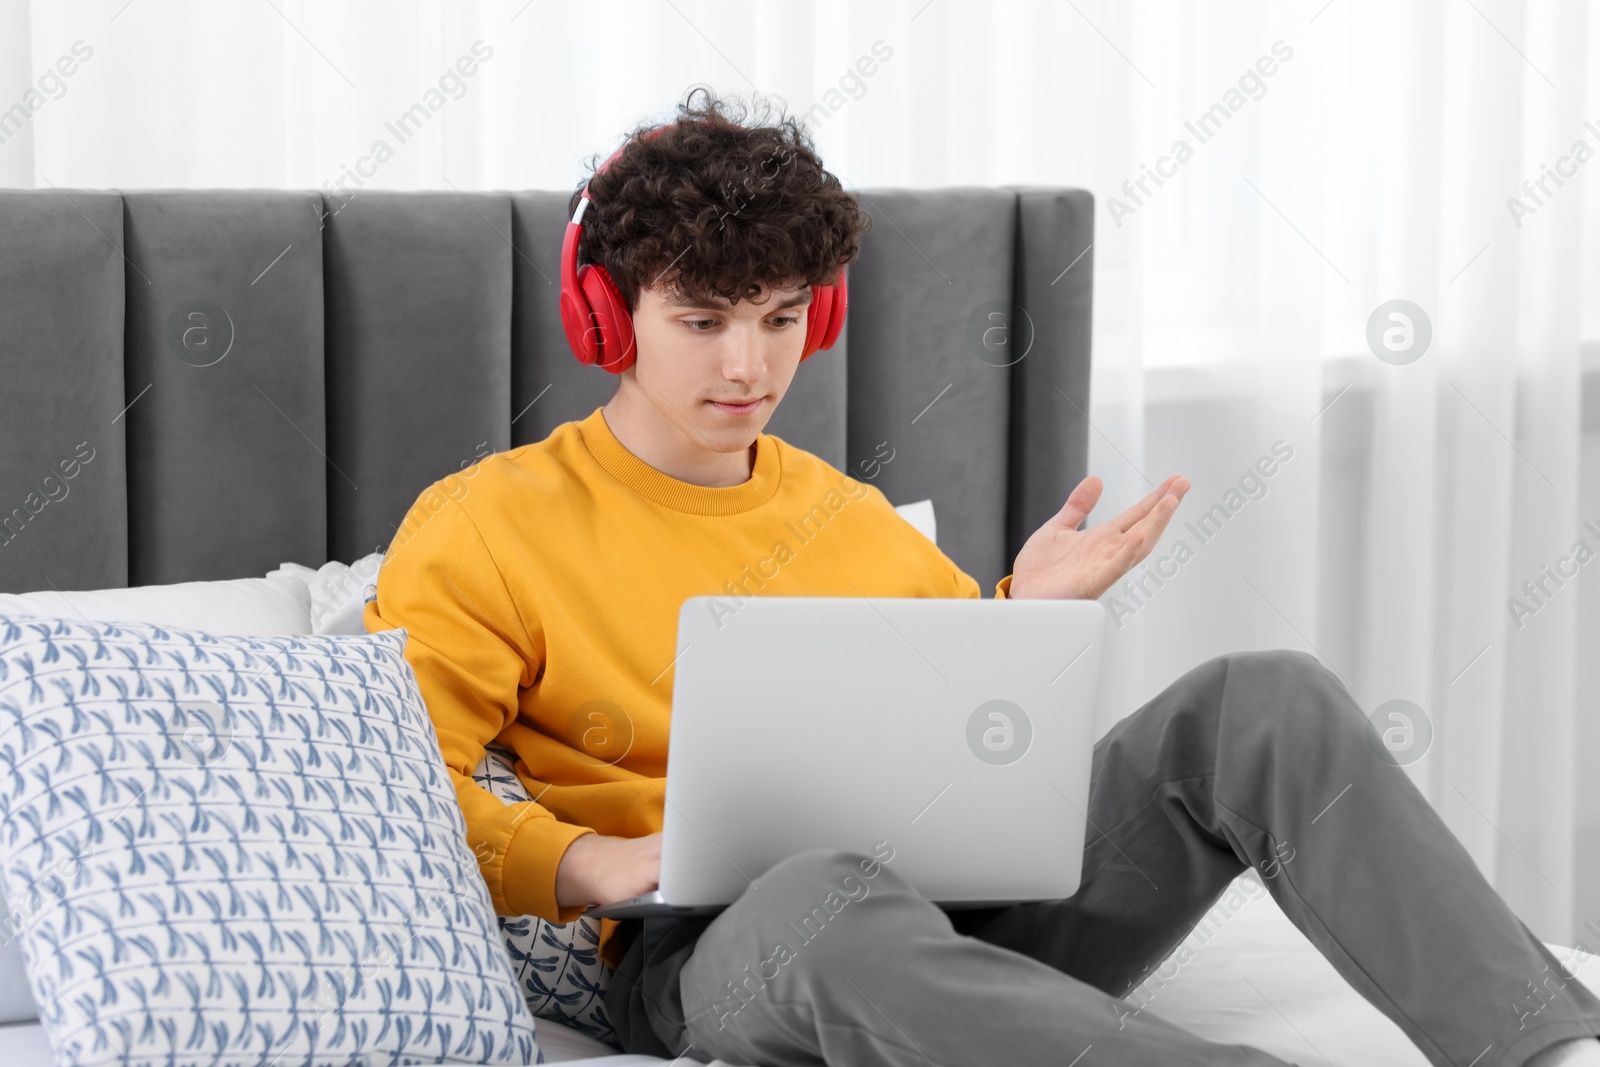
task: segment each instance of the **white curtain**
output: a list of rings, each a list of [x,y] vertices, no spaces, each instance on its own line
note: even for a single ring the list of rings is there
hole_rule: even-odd
[[[314,3],[309,0],[114,0],[70,5],[14,0],[1,6],[0,184],[15,186],[519,189],[566,188],[635,121],[666,117],[691,84],[769,97],[811,117],[818,148],[848,187],[1036,183],[1085,187],[1097,195],[1091,469],[1108,487],[1092,522],[1103,521],[1175,471],[1194,487],[1135,586],[1105,597],[1115,616],[1102,729],[1206,657],[1244,648],[1304,648],[1341,675],[1364,711],[1385,713],[1400,699],[1421,711],[1383,721],[1410,774],[1536,935],[1600,950],[1600,787],[1581,768],[1599,765],[1600,583],[1600,400],[1600,230],[1589,193],[1600,167],[1600,93],[1588,75],[1600,28],[1579,0],[1332,0],[1236,4],[938,0],[756,4],[703,0]]]

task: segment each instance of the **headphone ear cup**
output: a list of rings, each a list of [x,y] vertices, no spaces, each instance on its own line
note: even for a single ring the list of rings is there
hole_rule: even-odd
[[[801,358],[801,362],[808,358],[821,347],[821,343],[826,334],[833,312],[832,286],[818,286],[813,288],[813,299],[807,310],[807,330]]]
[[[842,275],[840,283],[834,286],[818,286],[814,291],[814,299],[808,314],[808,328],[806,341],[802,356],[802,362],[818,350],[831,348],[837,339],[842,328],[847,304],[847,295]]]
[[[580,363],[587,365],[593,364],[598,355],[595,347],[596,334],[591,310],[586,300],[580,283],[576,288],[564,288],[559,297],[560,318],[569,346]],[[577,275],[580,280],[589,267],[585,266],[578,269]]]
[[[820,347],[826,349],[831,348],[840,336],[846,316],[848,303],[848,285],[846,276],[841,272],[839,284],[831,287],[831,311],[826,333],[821,342]]]
[[[579,274],[580,287],[593,313],[594,323],[591,327],[593,357],[589,362],[597,363],[610,373],[620,374],[634,363],[635,341],[632,319],[623,296],[603,266],[590,263]],[[586,351],[592,344],[585,344]]]

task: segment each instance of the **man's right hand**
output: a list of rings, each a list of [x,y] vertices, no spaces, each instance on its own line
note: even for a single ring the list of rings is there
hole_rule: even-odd
[[[630,899],[656,890],[659,882],[661,841],[661,832],[635,838],[612,837],[591,832],[580,836],[570,843],[558,867],[556,878],[556,896],[558,905],[564,907],[608,904]]]

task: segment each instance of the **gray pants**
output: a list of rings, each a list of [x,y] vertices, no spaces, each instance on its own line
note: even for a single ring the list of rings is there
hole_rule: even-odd
[[[1404,772],[1372,745],[1364,713],[1336,677],[1305,652],[1257,651],[1217,657],[1188,672],[1095,744],[1081,887],[1071,898],[948,913],[919,896],[887,863],[865,882],[857,854],[810,851],[781,862],[714,919],[637,921],[605,1004],[626,1050],[775,1067],[1029,1065],[1278,1065],[1284,1062],[1260,1050],[1206,1041],[1122,1000],[1178,946],[1237,875],[1253,865],[1283,911],[1356,990],[1398,1025],[1434,1065],[1516,1067],[1557,1040],[1600,1033],[1600,1001],[1579,983],[1510,910]],[[849,901],[808,941],[791,926],[851,874],[871,891]],[[1038,848],[1053,848],[1050,825],[1039,824]],[[792,950],[774,960],[780,940]]]

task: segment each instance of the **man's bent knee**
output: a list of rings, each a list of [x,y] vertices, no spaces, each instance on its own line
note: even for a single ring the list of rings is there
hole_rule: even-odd
[[[1272,649],[1234,652],[1216,658],[1225,663],[1227,671],[1226,690],[1230,699],[1240,701],[1260,724],[1274,730],[1319,732],[1362,724],[1362,718],[1358,709],[1352,713],[1349,693],[1337,675],[1310,653],[1292,649]]]
[[[1228,664],[1231,669],[1249,669],[1282,672],[1291,676],[1298,676],[1325,670],[1321,662],[1310,653],[1298,649],[1276,648],[1276,649],[1242,650],[1223,654],[1214,659]]]

